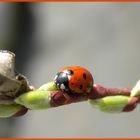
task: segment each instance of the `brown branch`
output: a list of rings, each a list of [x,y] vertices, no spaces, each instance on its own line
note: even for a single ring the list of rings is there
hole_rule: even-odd
[[[52,92],[51,97],[51,105],[52,107],[56,107],[62,105],[64,105],[77,102],[89,100],[87,99],[96,99],[104,97],[109,96],[121,95],[130,96],[130,93],[131,89],[127,88],[106,88],[100,85],[94,85],[92,90],[91,93],[79,95],[73,95],[60,91],[58,91]]]
[[[84,94],[79,94],[81,95],[75,94],[76,95],[60,91],[52,91],[51,94],[51,102],[50,100],[51,107],[58,107],[60,106],[69,104],[83,101],[87,101],[89,99],[94,99],[92,100],[102,98],[108,96],[114,96],[119,95],[130,96],[131,89],[129,88],[106,88],[100,85],[96,85],[96,83],[93,87],[92,91],[90,93]],[[139,101],[139,97],[131,97],[127,105],[124,107],[123,112],[128,112],[134,110],[136,106]],[[16,116],[20,116],[26,113],[28,109],[24,107],[23,108],[23,109],[18,112],[14,115],[14,117]]]
[[[51,106],[53,107],[57,107],[62,105],[66,105],[72,103],[83,101],[85,101],[89,99],[94,99],[92,100],[102,98],[108,96],[115,96],[119,95],[130,96],[131,90],[130,88],[106,88],[100,85],[94,85],[92,90],[91,93],[79,95],[71,95],[67,93],[59,91],[52,92],[51,97]],[[140,98],[138,97],[131,97],[128,103],[124,108],[122,112],[129,112],[135,109],[137,105],[140,101]]]

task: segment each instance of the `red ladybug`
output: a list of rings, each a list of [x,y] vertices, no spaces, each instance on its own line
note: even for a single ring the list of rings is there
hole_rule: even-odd
[[[92,89],[93,84],[93,80],[92,76],[88,70],[80,66],[67,66],[69,67],[65,67],[60,70],[56,75],[54,81],[57,86],[58,89],[64,91],[68,93],[81,94],[90,93]]]

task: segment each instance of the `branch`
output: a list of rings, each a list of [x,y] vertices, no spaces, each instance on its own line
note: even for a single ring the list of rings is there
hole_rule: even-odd
[[[84,101],[89,101],[90,104],[94,107],[98,107],[101,111],[108,112],[118,113],[119,112],[128,112],[133,110],[136,106],[139,101],[139,96],[136,96],[140,93],[138,93],[133,96],[131,96],[131,91],[133,90],[126,88],[106,88],[100,85],[93,85],[93,88],[91,92],[86,94],[79,95],[75,94],[75,95],[64,92],[58,90],[54,82],[51,82],[44,85],[37,90],[35,91],[33,91],[23,94],[14,100],[18,104],[20,104],[30,109],[45,109],[62,106],[63,105],[67,105],[73,103]],[[140,85],[139,83],[139,88],[137,89],[140,89]]]
[[[57,91],[51,93],[51,106],[55,107],[57,106],[64,105],[77,102],[84,101],[85,101],[89,99],[95,100],[96,99],[102,98],[108,96],[112,96],[121,95],[130,96],[130,94],[131,90],[127,88],[106,88],[100,85],[95,85],[97,84],[93,85],[93,89],[92,89],[91,93],[89,93],[81,95],[76,95],[74,96],[69,94],[65,92]]]
[[[50,82],[42,86],[38,89],[34,89],[29,83],[26,77],[18,73],[15,73],[14,69],[15,61],[15,55],[12,53],[8,51],[2,51],[1,49],[0,54],[0,117],[5,117],[20,116],[26,114],[29,108],[30,110],[41,109],[47,109],[78,102],[84,101],[88,101],[92,107],[97,108],[101,111],[109,113],[114,113],[129,112],[135,109],[135,108],[140,101],[140,80],[132,89],[128,88],[110,88],[102,87],[104,86],[98,84],[94,84],[92,89],[90,93],[80,94],[72,94],[64,92],[59,90],[54,82]]]

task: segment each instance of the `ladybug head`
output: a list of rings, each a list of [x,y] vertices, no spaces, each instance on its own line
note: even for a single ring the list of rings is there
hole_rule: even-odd
[[[66,70],[62,72],[58,72],[55,77],[54,80],[55,84],[56,84],[58,89],[64,91],[68,92],[69,90],[69,81],[72,75],[73,75],[73,71],[71,70]]]

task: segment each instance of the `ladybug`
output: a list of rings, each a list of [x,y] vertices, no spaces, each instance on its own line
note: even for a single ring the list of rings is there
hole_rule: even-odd
[[[68,93],[75,94],[75,95],[89,93],[91,92],[93,84],[93,80],[92,76],[88,70],[80,66],[69,66],[62,68],[56,75],[54,79],[54,81],[56,85],[59,90],[64,91]]]

